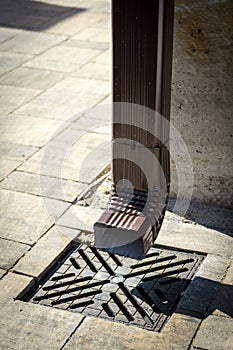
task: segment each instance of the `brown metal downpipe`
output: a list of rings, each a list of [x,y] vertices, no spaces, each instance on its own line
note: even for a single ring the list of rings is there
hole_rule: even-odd
[[[96,248],[138,259],[142,258],[152,245],[158,234],[165,213],[170,180],[170,162],[168,145],[169,137],[170,102],[171,94],[172,48],[173,34],[174,0],[112,0],[113,68],[113,130],[112,193],[108,207],[104,213],[94,225]]]

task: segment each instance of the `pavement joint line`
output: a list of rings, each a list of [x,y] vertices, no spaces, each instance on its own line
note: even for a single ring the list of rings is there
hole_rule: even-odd
[[[33,57],[31,57],[23,62],[19,63],[18,65],[11,69],[6,71],[6,72],[1,75],[0,76],[1,78],[5,76],[7,74],[12,72],[16,69],[22,66],[26,63],[33,59],[34,58],[35,58],[33,54],[29,54]],[[1,52],[10,53],[11,53],[11,51],[5,50],[4,51],[0,51],[0,53],[1,55]],[[20,54],[24,55],[21,51]],[[7,114],[8,116],[8,113]]]
[[[16,259],[14,263],[7,269],[7,271],[11,271],[14,267],[21,259],[22,258],[26,255],[26,253],[32,249],[32,246],[30,244],[18,242],[19,241],[15,241],[8,239],[0,237],[0,239],[7,241],[13,242],[15,243],[19,243],[29,247],[29,249],[24,252],[20,257]]]
[[[95,59],[97,58],[104,53],[110,49],[104,49],[100,51],[103,51],[101,52],[100,52],[95,56],[85,62],[84,64],[80,65],[80,68],[79,66],[78,70],[82,68],[86,65],[91,62]],[[92,80],[94,80],[93,78]]]
[[[43,196],[44,195],[34,193],[29,190],[25,190],[15,189],[13,190],[2,186],[0,189],[2,189],[12,191],[19,193],[27,194],[32,195],[34,195],[41,198],[45,198],[55,200],[57,200],[61,202],[70,204],[74,204],[75,200],[65,200],[54,197],[48,196],[49,195]],[[44,175],[33,173],[29,173],[32,174],[42,176],[48,177],[50,176]],[[4,179],[0,181],[0,183],[7,178],[10,174],[4,178]],[[71,180],[67,180],[66,178],[66,181],[73,181]],[[22,173],[24,172],[22,171],[21,171]],[[60,179],[59,177],[58,179]],[[79,183],[78,181],[77,183]]]
[[[200,320],[200,321],[191,339],[189,345],[188,350],[190,350],[192,346],[194,340],[200,328],[203,321],[204,320]]]
[[[30,103],[36,98],[40,96],[44,91],[40,89],[35,89],[20,87],[16,87],[19,89],[35,90],[40,91],[36,96],[32,97],[32,99],[30,99],[26,102],[24,102],[21,104],[17,105],[17,107],[13,109],[12,109],[10,113],[7,113],[6,117],[10,116],[12,114],[17,111],[17,109],[21,108],[24,105],[28,103]],[[1,84],[0,83],[0,87],[3,86],[3,87],[5,86],[9,87],[9,85]]]
[[[36,194],[31,192],[27,190],[27,192],[25,189],[25,191],[17,189],[12,190],[12,189],[7,188],[3,187],[0,188],[2,189],[15,192],[20,193],[32,195],[40,198],[45,198],[54,200],[59,201],[63,203],[73,204],[72,203],[73,201],[64,200],[52,197],[46,196],[44,196],[40,194]]]
[[[15,170],[14,171],[27,174],[37,175],[39,176],[51,178],[64,180],[69,181],[74,183],[87,184],[87,182],[78,181],[71,179],[70,179],[59,177],[48,175],[40,174],[33,172],[31,172],[27,170],[23,170],[15,168]]]
[[[31,247],[35,244],[31,244],[27,243],[21,241],[8,238],[2,237],[0,235],[0,239],[8,241],[22,244],[27,245]]]
[[[64,348],[68,343],[71,339],[74,334],[75,334],[77,330],[82,324],[86,318],[86,316],[83,316],[83,317],[80,321],[79,323],[75,328],[70,334],[67,339],[66,339],[64,343],[60,349],[61,350],[65,349]]]

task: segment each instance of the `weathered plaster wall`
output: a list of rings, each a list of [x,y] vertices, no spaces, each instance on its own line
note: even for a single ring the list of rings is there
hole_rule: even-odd
[[[233,1],[201,0],[176,0],[173,74],[172,97],[172,106],[171,113],[172,122],[182,136],[187,146],[192,159],[194,174],[193,199],[218,206],[233,208],[233,85]],[[177,174],[173,162],[172,167],[172,196],[175,192],[177,187]],[[175,147],[175,140],[171,134],[171,147]],[[186,159],[181,159],[185,167]]]

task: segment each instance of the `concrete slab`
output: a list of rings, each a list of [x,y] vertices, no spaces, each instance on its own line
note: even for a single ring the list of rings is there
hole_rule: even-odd
[[[109,123],[105,122],[100,122],[102,121],[92,118],[87,118],[86,116],[82,116],[75,122],[71,125],[71,129],[72,128],[80,130],[84,130],[89,132],[102,133],[110,135],[111,133],[111,128],[112,126],[110,122]]]
[[[189,285],[183,297],[179,303],[177,308],[179,312],[184,312],[190,314],[195,314],[201,317],[203,317],[213,312],[215,308],[219,308],[223,310],[220,303],[219,304],[215,303],[215,306],[210,306],[213,302],[216,292],[218,292],[221,285],[221,281],[223,277],[227,270],[230,260],[224,257],[208,255],[197,272],[194,278]]]
[[[8,304],[12,304],[13,300],[17,297],[22,290],[26,290],[26,288],[31,287],[34,283],[34,282],[33,278],[26,276],[21,275],[10,272],[8,272],[0,281],[0,296],[1,312],[2,314],[3,307]]]
[[[61,35],[57,35],[45,33],[38,33],[29,31],[25,31],[16,35],[12,38],[1,44],[0,49],[2,51],[9,51],[25,53],[34,54],[39,54],[65,40],[67,36]]]
[[[184,223],[187,220],[191,221],[194,224],[199,224],[206,227],[218,229],[228,230],[233,232],[233,219],[232,210],[219,207],[211,206],[196,202],[192,201],[190,204],[187,213],[185,214],[185,218],[180,218]],[[166,214],[166,216],[171,214],[174,216],[170,218],[179,220],[179,217],[173,213],[169,210]],[[175,205],[175,200],[171,198],[169,201],[168,207],[171,208]]]
[[[59,45],[48,50],[39,56],[27,62],[24,66],[45,69],[54,71],[65,72],[71,72],[78,69],[79,67],[95,57],[102,52],[99,50],[94,50],[87,48],[83,48],[71,47],[63,45]]]
[[[96,177],[110,161],[111,146],[110,143],[110,135],[106,134],[98,134],[98,138],[96,133],[87,132],[70,127],[65,130],[50,142],[47,145],[45,149],[40,151],[33,156],[18,169],[21,170],[36,173],[80,182],[89,183],[93,181]]]
[[[23,145],[18,143],[6,143],[0,142],[0,155],[3,159],[4,158],[21,161],[25,160],[33,154],[39,150],[39,148],[32,146]]]
[[[29,245],[24,244],[16,242],[3,239],[0,238],[0,267],[4,269],[8,269],[12,267],[24,254],[30,247]]]
[[[0,187],[11,190],[15,190],[21,192],[25,192],[31,194],[35,194],[39,196],[44,196],[50,198],[71,202],[83,191],[86,186],[84,184],[72,181],[56,178],[34,174],[16,171],[9,175],[5,180],[0,183]]]
[[[85,111],[96,104],[107,96],[110,90],[110,84],[106,81],[91,80],[71,77],[68,77],[53,87],[53,89],[48,90],[42,94],[38,98],[18,109],[17,112],[21,114],[31,115],[46,118],[62,120],[67,120],[76,114]]]
[[[110,66],[109,66],[105,64],[99,64],[94,61],[91,61],[91,62],[81,67],[81,68],[74,72],[72,72],[72,76],[90,79],[103,80],[110,80],[111,76],[110,75]]]
[[[14,170],[21,164],[21,162],[14,160],[0,158],[0,180],[4,179],[7,175],[8,175]]]
[[[51,87],[64,78],[64,74],[63,73],[40,69],[23,67],[18,67],[18,68],[6,74],[0,78],[0,84],[27,88],[44,90]]]
[[[29,54],[13,53],[15,52],[0,51],[0,58],[1,62],[0,69],[0,76],[14,69],[19,66],[23,63],[31,59],[33,56]]]
[[[0,227],[0,237],[17,241],[29,244],[34,244],[37,239],[50,228],[52,224],[56,221],[69,206],[69,204],[58,200],[43,198],[33,195],[1,189],[1,193],[0,200],[1,198]]]
[[[206,320],[203,321],[200,328],[197,333],[194,339],[193,344],[195,347],[202,348],[209,350],[215,349],[218,350],[231,350],[233,342],[233,331],[232,333],[233,325],[233,319],[224,318],[224,317],[213,316],[209,316]]]
[[[95,13],[84,11],[83,11],[71,17],[63,19],[61,22],[53,24],[50,28],[47,29],[47,32],[52,33],[67,35],[71,36],[79,32],[84,29],[88,26],[100,24],[98,23],[105,18],[105,14],[99,13]],[[73,3],[72,6],[78,5],[77,4],[77,3]]]
[[[68,227],[78,229],[81,231],[93,232],[93,226],[103,212],[103,210],[75,205],[72,205],[67,212],[63,215],[61,217],[57,222],[56,224],[59,225]]]
[[[25,103],[33,99],[33,98],[41,93],[41,90],[21,88],[13,86],[10,86],[0,85],[1,90],[0,103],[0,115],[3,116],[13,111],[17,108],[21,106]]]
[[[196,225],[189,223],[178,222],[174,220],[166,221],[166,219],[163,223],[161,230],[156,241],[156,243],[174,247],[179,248],[186,249],[219,255],[223,255],[229,258],[232,254],[233,244],[231,235],[214,229],[210,229],[200,225]]]
[[[174,350],[180,349],[184,350],[188,348],[190,341],[198,326],[200,321],[196,319],[182,315],[174,315],[169,321],[162,333],[151,332],[140,329],[136,327],[128,326],[99,319],[90,318],[86,318],[82,324],[74,334],[68,343],[64,348],[66,350],[79,350],[83,349],[88,350],[110,349],[115,350],[151,350],[156,348],[156,350]]]
[[[16,32],[13,32],[9,30],[9,32],[6,28],[6,30],[1,30],[0,33],[0,43],[4,43],[3,42],[8,40],[17,34]]]
[[[75,47],[86,48],[98,50],[104,50],[109,49],[110,45],[110,43],[108,42],[101,42],[93,41],[75,40],[70,39],[65,42],[65,46],[71,47]]]
[[[46,349],[57,350],[62,348],[62,347],[81,322],[83,317],[80,315],[57,309],[49,309],[45,306],[38,305],[16,301],[14,304],[8,305],[1,310],[2,315],[1,320],[0,334],[1,340],[1,345],[2,349],[35,349],[42,350]]]
[[[98,42],[110,42],[111,37],[110,28],[107,31],[105,28],[90,26],[92,27],[86,28],[84,29],[77,34],[73,36],[71,40],[86,41],[88,41],[93,42],[91,41]]]
[[[233,263],[231,263],[221,284],[210,307],[210,312],[218,316],[233,318],[233,302],[232,304],[233,296]]]
[[[74,237],[76,237],[75,240],[77,243],[83,243],[92,246],[94,246],[94,234],[93,232],[81,231],[77,228],[71,228],[66,226],[62,226],[56,225],[54,227],[56,228],[66,236],[70,239],[74,239]]]
[[[47,143],[51,138],[55,136],[57,130],[61,131],[61,130],[67,126],[62,121],[46,119],[42,118],[16,114],[12,114],[0,120],[0,126],[1,130],[0,135],[2,142],[11,143],[15,143],[19,142],[22,144],[41,147]]]
[[[18,262],[14,268],[14,271],[19,273],[28,275],[34,277],[39,278],[41,275],[59,256],[72,240],[76,238],[78,231],[74,230],[70,231],[68,237],[68,233],[64,234],[58,227],[53,227],[39,240],[35,247],[34,247]]]

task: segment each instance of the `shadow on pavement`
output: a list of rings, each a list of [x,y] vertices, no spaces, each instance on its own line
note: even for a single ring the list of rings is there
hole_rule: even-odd
[[[169,277],[163,279],[155,284],[155,279],[148,282],[143,282],[136,288],[131,291],[134,296],[145,302],[149,305],[156,308],[166,315],[170,316],[174,312],[192,316],[202,319],[206,318],[216,310],[233,318],[233,286],[213,281],[212,280],[200,277],[195,277],[189,285],[189,280],[173,277]],[[150,288],[154,283],[155,287]],[[183,297],[179,296],[184,293]],[[178,306],[176,306],[178,301]]]
[[[4,27],[21,29],[35,31],[42,31],[47,29],[51,26],[64,19],[86,10],[83,8],[77,8],[73,7],[61,6],[45,3],[39,1],[23,0],[1,0],[0,22],[0,26]]]

